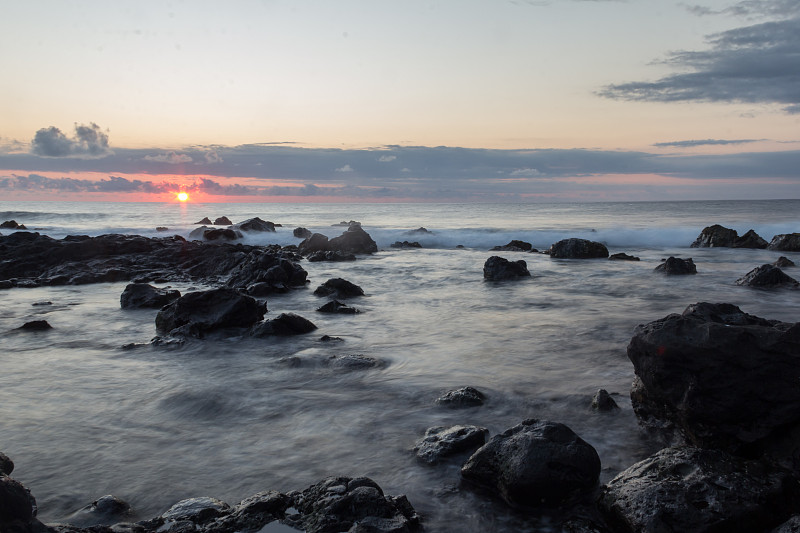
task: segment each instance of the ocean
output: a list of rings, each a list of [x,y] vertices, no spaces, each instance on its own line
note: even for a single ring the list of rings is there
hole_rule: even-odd
[[[800,200],[566,204],[215,204],[0,202],[0,221],[12,219],[51,237],[114,233],[187,236],[199,219],[226,216],[235,223],[257,216],[281,225],[276,232],[246,235],[247,244],[298,244],[292,229],[302,227],[334,237],[346,229],[338,223],[357,219],[379,245],[379,252],[348,263],[302,263],[311,280],[307,287],[267,298],[268,317],[291,311],[312,320],[320,329],[298,338],[260,339],[220,335],[175,347],[151,346],[156,310],[122,310],[118,301],[126,283],[0,290],[0,449],[17,464],[12,476],[32,490],[43,522],[58,522],[104,494],[113,494],[132,504],[138,520],[156,516],[184,497],[213,496],[233,504],[257,492],[301,490],[330,475],[369,476],[389,495],[406,494],[429,532],[551,531],[558,517],[520,513],[459,485],[459,461],[430,466],[417,461],[411,449],[428,427],[470,424],[486,427],[492,436],[530,417],[565,423],[599,451],[602,483],[663,445],[640,429],[628,396],[634,373],[625,351],[635,328],[701,301],[734,303],[750,314],[783,321],[800,322],[800,290],[758,290],[735,285],[734,281],[756,267],[785,255],[800,265],[800,254],[766,250],[688,247],[706,225],[720,224],[743,233],[751,228],[768,241],[776,234],[800,232]],[[604,242],[611,253],[624,252],[642,258],[639,262],[552,259],[544,254],[488,251],[513,239],[525,240],[541,251],[569,236]],[[338,276],[361,286],[367,295],[346,301],[363,312],[355,315],[326,315],[314,310],[327,301],[311,294],[319,284]],[[483,281],[482,264],[492,255],[526,260],[532,278],[500,283]],[[434,400],[448,390],[472,385],[489,396],[482,407],[456,410],[439,407]],[[380,368],[343,371],[319,363],[328,356],[360,353],[385,362]],[[666,257],[693,257],[698,275],[665,277],[652,270]],[[611,392],[621,410],[602,414],[590,408],[591,398],[601,387]],[[33,319],[45,319],[55,328],[47,332],[19,332],[14,329]],[[423,248],[396,249],[392,242],[417,240]],[[197,284],[171,284],[182,292],[205,287]],[[789,267],[784,272],[800,279],[800,267]],[[340,337],[342,342],[321,342],[321,335]],[[432,234],[407,234],[422,226]]]

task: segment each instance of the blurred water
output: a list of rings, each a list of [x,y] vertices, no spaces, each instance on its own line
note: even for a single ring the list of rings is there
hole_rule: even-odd
[[[701,301],[730,302],[755,315],[794,322],[800,320],[800,291],[764,291],[735,286],[734,281],[757,265],[776,260],[780,253],[764,250],[688,249],[703,226],[719,222],[743,231],[762,228],[800,228],[798,202],[775,202],[757,207],[743,202],[661,205],[548,206],[260,206],[249,204],[221,206],[45,204],[47,215],[30,206],[0,205],[0,219],[13,218],[29,226],[50,223],[56,235],[66,232],[108,233],[118,225],[140,228],[163,224],[168,213],[182,209],[187,220],[226,215],[236,222],[254,216],[285,223],[284,232],[268,237],[298,243],[290,234],[294,226],[321,228],[334,237],[344,229],[330,224],[356,218],[380,242],[424,239],[402,233],[422,225],[435,232],[438,247],[402,250],[388,248],[352,263],[303,263],[311,281],[307,288],[268,298],[269,317],[290,310],[311,319],[320,329],[306,336],[286,339],[255,339],[221,335],[175,348],[144,346],[125,350],[122,345],[147,342],[155,334],[153,310],[120,310],[119,297],[125,283],[0,291],[0,417],[3,421],[0,449],[16,462],[14,477],[33,489],[44,521],[57,521],[104,494],[112,493],[131,503],[141,519],[154,516],[184,497],[209,495],[234,503],[260,490],[300,490],[330,475],[371,476],[388,494],[406,494],[431,531],[547,531],[551,525],[546,517],[526,517],[471,492],[459,490],[459,462],[430,467],[416,462],[410,449],[427,427],[462,423],[486,426],[493,435],[530,417],[563,421],[597,449],[603,465],[602,482],[653,451],[655,444],[639,431],[627,397],[634,371],[624,352],[634,327]],[[583,235],[607,236],[611,253],[622,250],[642,257],[640,262],[554,260],[543,254],[501,253],[505,258],[526,260],[533,277],[515,282],[489,283],[481,279],[488,248],[518,237],[545,248],[559,236]],[[312,290],[330,277],[343,277],[363,287],[367,295],[347,301],[364,312],[357,315],[325,315],[314,310],[328,300],[315,297]],[[433,403],[443,391],[467,385],[488,393],[488,403],[477,409],[447,410]],[[382,368],[345,371],[322,364],[327,357],[360,353],[386,362]],[[665,277],[652,272],[661,259],[671,255],[695,258],[697,276]],[[616,394],[619,413],[592,413],[588,403],[599,387]],[[47,332],[18,332],[13,329],[31,319],[45,319],[55,328]],[[320,342],[324,334],[341,337],[342,342]],[[787,274],[800,278],[797,268],[788,268]],[[198,287],[174,285],[183,292]],[[454,248],[460,238],[467,249]]]

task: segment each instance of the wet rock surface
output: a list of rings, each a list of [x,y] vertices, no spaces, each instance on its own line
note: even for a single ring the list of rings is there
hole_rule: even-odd
[[[498,256],[492,256],[485,261],[483,268],[483,276],[485,280],[492,281],[497,281],[512,280],[524,277],[530,277],[530,273],[527,268],[527,263],[523,260],[512,261]]]
[[[482,392],[472,387],[467,386],[457,389],[448,391],[444,394],[436,399],[436,404],[452,408],[463,408],[480,406],[484,404],[486,397]]]
[[[363,296],[364,292],[362,288],[357,285],[342,278],[331,278],[315,289],[314,294],[321,297],[328,296],[344,299],[350,297]]]
[[[608,249],[601,243],[584,239],[574,238],[559,241],[551,246],[548,252],[551,258],[587,259],[596,258],[607,258],[609,255]]]
[[[128,503],[113,495],[105,495],[96,500],[68,517],[66,522],[73,525],[84,527],[99,525],[111,525],[125,521],[132,516],[133,512],[131,507]]]
[[[764,265],[757,267],[749,272],[744,276],[736,281],[737,285],[763,288],[784,287],[796,288],[800,285],[798,281],[784,273],[779,267],[765,263]]]
[[[519,240],[513,240],[505,245],[497,246],[493,247],[490,251],[509,251],[532,252],[536,252],[531,243]]]
[[[363,230],[360,224],[351,224],[345,232],[341,236],[333,238],[328,241],[328,249],[334,251],[339,251],[344,253],[363,254],[370,254],[378,251],[377,245],[367,232]]]
[[[782,234],[774,236],[767,248],[771,250],[796,252],[800,251],[800,233],[792,233],[790,234]]]
[[[339,314],[356,314],[361,312],[357,308],[351,307],[337,300],[332,300],[317,309],[317,312]]]
[[[618,531],[675,533],[712,532],[750,533],[756,531],[767,531],[787,519],[797,508],[800,498],[800,484],[789,472],[775,468],[765,463],[734,457],[722,451],[684,447],[680,448],[666,448],[625,470],[608,483],[599,500],[600,507]]]
[[[780,268],[784,268],[796,266],[795,263],[786,257],[784,256],[780,256],[773,264],[773,265]]]
[[[233,225],[232,225],[231,229],[248,232],[275,232],[275,224],[269,221],[265,221],[257,217],[255,217]],[[228,221],[228,225],[230,225],[230,221]]]
[[[33,320],[25,323],[17,329],[24,331],[46,331],[54,328],[45,320]]]
[[[765,319],[747,314],[732,304],[698,303],[687,307],[682,314],[675,314],[637,327],[626,351],[641,385],[632,391],[633,407],[641,419],[673,423],[689,442],[699,446],[720,448],[733,452],[751,453],[772,436],[800,423],[800,389],[796,385],[800,380],[800,325]]]
[[[189,292],[160,310],[155,319],[156,328],[159,333],[173,333],[179,328],[183,328],[182,332],[195,336],[201,336],[207,332],[224,328],[246,328],[251,326],[262,319],[266,310],[264,305],[260,303],[252,297],[231,288],[221,288],[204,291]]]
[[[609,260],[630,261],[640,261],[640,258],[635,256],[630,255],[621,252],[613,254],[608,257]]]
[[[159,309],[180,297],[180,292],[173,289],[160,289],[145,283],[134,283],[126,286],[120,297],[120,306],[124,309],[149,308]]]
[[[619,407],[611,395],[604,389],[599,389],[592,399],[591,404],[592,409],[604,412],[614,411],[620,408]]]
[[[654,268],[654,271],[668,275],[685,275],[696,274],[697,270],[692,258],[685,259],[674,257],[670,257]]]
[[[510,505],[525,507],[558,507],[578,500],[592,493],[596,488],[600,472],[600,460],[595,449],[566,426],[557,422],[529,419],[491,438],[489,442],[474,453],[461,469],[462,479],[496,493]]]
[[[469,425],[458,425],[449,427],[434,427],[427,429],[424,436],[415,443],[414,450],[418,459],[429,464],[434,464],[447,457],[461,453],[474,451],[485,444],[489,432],[486,428]]]
[[[232,223],[228,217],[224,216],[220,217],[219,217],[214,220],[213,225],[223,225],[227,226],[232,225]]]
[[[292,313],[282,313],[275,318],[264,321],[253,326],[251,331],[251,335],[256,337],[279,336],[290,336],[308,333],[317,329],[317,326],[307,319],[299,315]]]
[[[419,242],[413,241],[409,241],[397,241],[390,245],[391,248],[397,248],[401,249],[406,248],[422,248],[422,246]]]

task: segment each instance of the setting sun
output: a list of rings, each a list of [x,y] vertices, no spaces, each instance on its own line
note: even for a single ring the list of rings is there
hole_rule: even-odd
[[[177,199],[181,202],[186,202],[189,198],[188,194],[185,192],[179,192],[177,195]]]

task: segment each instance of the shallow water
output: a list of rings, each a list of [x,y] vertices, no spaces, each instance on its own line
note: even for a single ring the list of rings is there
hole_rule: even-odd
[[[389,494],[406,494],[430,531],[547,531],[551,520],[520,515],[467,490],[459,490],[459,461],[431,467],[417,462],[410,449],[429,426],[460,424],[483,425],[494,435],[530,417],[563,421],[597,449],[603,465],[603,482],[659,446],[639,430],[627,396],[634,373],[624,351],[635,326],[677,312],[698,301],[731,302],[754,315],[794,322],[800,320],[800,290],[764,291],[735,286],[734,281],[754,267],[786,255],[800,264],[800,255],[759,250],[688,249],[704,225],[734,219],[741,234],[752,226],[768,240],[773,234],[757,228],[800,228],[798,201],[755,206],[725,201],[723,206],[685,203],[652,211],[628,204],[588,206],[579,218],[575,206],[540,208],[548,213],[522,217],[523,206],[400,206],[365,206],[359,219],[358,206],[280,206],[282,218],[258,215],[287,225],[278,234],[250,239],[294,242],[292,227],[325,228],[330,237],[343,231],[329,224],[357,217],[383,250],[352,263],[303,263],[311,281],[306,288],[268,298],[269,317],[290,310],[311,319],[320,329],[305,336],[286,339],[254,339],[231,333],[176,347],[147,346],[154,333],[155,310],[121,310],[118,302],[125,283],[0,291],[2,450],[17,463],[13,476],[33,490],[44,522],[57,521],[107,492],[130,502],[141,518],[153,517],[184,497],[208,495],[233,503],[261,490],[301,490],[329,475],[370,476]],[[487,252],[487,248],[518,237],[542,248],[558,238],[584,233],[607,242],[611,253],[622,251],[642,257],[640,262],[555,260],[540,254]],[[361,286],[367,295],[346,301],[363,311],[357,315],[325,315],[314,310],[328,300],[315,297],[312,290],[330,277],[343,277]],[[527,261],[532,278],[499,284],[482,281],[482,265],[491,254]],[[433,400],[448,389],[471,385],[490,396],[485,406],[454,411],[437,406]],[[344,371],[323,365],[325,357],[360,353],[386,362],[382,368]],[[695,258],[697,276],[665,277],[652,272],[661,259],[671,255]],[[259,214],[253,206],[209,206],[184,214],[189,220],[226,215],[235,221]],[[424,240],[402,234],[421,225],[437,232],[438,241],[422,249],[391,249],[393,240]],[[594,413],[588,404],[599,387],[611,391],[622,410],[615,413]],[[17,332],[12,329],[31,319],[45,319],[55,328],[47,332]],[[0,203],[0,218],[51,220],[32,208],[20,217]],[[55,236],[93,223],[79,217],[51,231]],[[620,244],[626,235],[661,235],[661,242]],[[89,207],[56,205],[47,211],[90,212]],[[341,342],[320,342],[324,334],[341,337]],[[785,271],[797,279],[800,273],[796,266]],[[202,286],[173,285],[183,292]],[[106,223],[128,215],[116,213]]]

